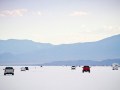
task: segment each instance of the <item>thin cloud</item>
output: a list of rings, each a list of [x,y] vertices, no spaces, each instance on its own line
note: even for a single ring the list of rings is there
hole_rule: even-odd
[[[22,16],[29,10],[25,9],[15,9],[13,10],[6,10],[0,11],[0,16]]]
[[[70,16],[85,16],[89,13],[81,11],[76,11],[72,13],[71,12]]]

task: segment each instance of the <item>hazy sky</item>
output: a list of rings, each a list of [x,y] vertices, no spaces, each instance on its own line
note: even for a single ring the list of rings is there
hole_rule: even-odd
[[[95,41],[103,38],[118,34],[120,34],[120,0],[0,0],[0,39],[27,39],[39,42],[58,44],[66,43],[85,42]]]

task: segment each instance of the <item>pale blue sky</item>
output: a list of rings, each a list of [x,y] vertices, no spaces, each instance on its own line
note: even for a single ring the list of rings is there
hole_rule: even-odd
[[[103,38],[118,34],[120,34],[120,0],[0,0],[0,39],[27,39],[39,42],[57,44],[69,43],[84,42],[89,42],[99,40]]]

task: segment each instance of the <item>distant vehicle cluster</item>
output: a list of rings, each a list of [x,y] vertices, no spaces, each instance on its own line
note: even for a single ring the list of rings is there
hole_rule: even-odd
[[[83,68],[82,72],[84,73],[85,72],[89,72],[90,74],[90,66],[85,66],[81,67]],[[75,70],[76,68],[76,66],[71,66],[71,70]]]
[[[12,67],[4,67],[6,68],[2,70],[4,70],[4,75],[9,74],[10,74],[14,75],[14,68]],[[85,72],[89,72],[90,74],[91,70],[90,71],[91,67],[86,65],[87,66],[83,66],[82,69],[83,74]],[[110,66],[112,66],[112,70],[118,70],[118,69],[120,66],[118,63],[114,63]],[[29,70],[29,67],[21,67],[20,70],[23,71]],[[78,66],[71,66],[71,70],[76,70],[76,67]],[[40,66],[41,69],[43,66]],[[80,67],[80,66],[79,65],[79,67]]]
[[[27,67],[21,67],[21,71],[25,71],[30,69]]]

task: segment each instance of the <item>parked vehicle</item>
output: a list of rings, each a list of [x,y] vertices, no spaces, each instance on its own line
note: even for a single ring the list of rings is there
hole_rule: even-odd
[[[114,70],[118,70],[119,66],[119,64],[117,63],[113,63],[112,66],[113,71]]]
[[[76,68],[76,66],[71,66],[71,70],[75,70]]]
[[[14,75],[14,71],[13,67],[6,67],[4,70],[4,75],[9,74],[10,74]]]
[[[29,70],[29,68],[27,67],[24,68],[27,70]]]
[[[21,67],[21,71],[26,71],[26,68],[25,67]]]
[[[90,67],[88,66],[84,66],[82,72],[84,73],[85,72],[89,72],[90,74]]]

